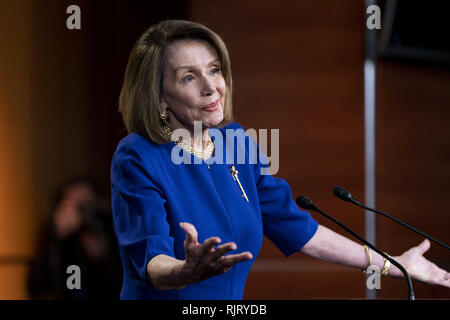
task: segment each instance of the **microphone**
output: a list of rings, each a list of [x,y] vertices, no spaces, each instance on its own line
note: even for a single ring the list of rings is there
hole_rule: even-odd
[[[449,246],[436,239],[421,231],[383,212],[373,208],[368,207],[360,203],[359,201],[352,197],[351,193],[344,188],[336,185],[333,189],[333,194],[338,198],[344,201],[350,202],[360,207],[378,214],[382,215],[403,226],[415,232],[432,241],[449,250],[450,248]]]
[[[330,216],[321,210],[316,206],[314,204],[308,197],[304,196],[300,196],[296,198],[296,202],[301,208],[315,211],[321,214],[327,218],[331,220],[356,238],[389,261],[394,265],[401,270],[407,282],[408,286],[408,300],[415,300],[411,279],[408,273],[401,264],[400,264],[394,259],[390,257],[350,229],[346,226],[336,219]]]

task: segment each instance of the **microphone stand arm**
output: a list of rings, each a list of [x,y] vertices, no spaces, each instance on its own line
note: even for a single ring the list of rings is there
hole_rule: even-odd
[[[415,232],[432,241],[449,250],[450,250],[449,246],[436,239],[421,231],[385,213],[376,209],[368,207],[363,204],[362,204],[357,200],[352,197],[351,197],[347,200],[349,201],[356,205],[361,207],[369,211],[377,213],[384,216],[397,223]]]

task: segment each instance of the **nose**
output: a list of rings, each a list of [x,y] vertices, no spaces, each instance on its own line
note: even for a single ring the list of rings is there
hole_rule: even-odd
[[[208,77],[203,77],[201,92],[202,95],[205,96],[209,96],[213,95],[216,90],[213,80]]]

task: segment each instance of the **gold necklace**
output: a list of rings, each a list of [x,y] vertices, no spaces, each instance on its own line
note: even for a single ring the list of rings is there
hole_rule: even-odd
[[[211,138],[211,136],[205,149],[201,150],[197,150],[193,147],[192,146],[181,141],[181,139],[174,141],[176,144],[184,150],[203,160],[207,160],[211,157],[214,150],[214,144]],[[168,126],[164,125],[162,128],[163,132],[167,135],[170,136],[172,135],[172,131]]]
[[[211,138],[209,140],[206,148],[202,150],[197,150],[190,145],[186,144],[181,141],[175,141],[175,143],[188,152],[204,160],[205,160],[209,159],[212,155],[214,149],[214,145]]]

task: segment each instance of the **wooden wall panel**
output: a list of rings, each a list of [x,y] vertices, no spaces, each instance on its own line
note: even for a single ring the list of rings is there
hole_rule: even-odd
[[[378,88],[377,137],[378,207],[387,212],[448,244],[450,243],[450,209],[448,205],[450,190],[450,132],[449,128],[450,110],[450,73],[448,69],[396,62],[380,61],[378,68]],[[379,246],[392,254],[399,254],[406,248],[417,245],[422,241],[422,237],[381,217],[378,221],[378,230]],[[444,288],[431,286],[414,282],[417,297],[450,298],[450,290]],[[433,243],[425,256],[436,263],[441,267],[450,270],[450,260],[447,250]],[[387,288],[381,292],[383,298],[404,297],[404,292],[391,281],[387,281]]]
[[[95,1],[81,0],[76,3],[81,8],[81,30],[68,30],[66,26],[66,8],[74,2],[67,0],[55,0],[37,1],[26,0],[8,3],[0,2],[0,34],[2,41],[0,49],[0,145],[2,152],[0,159],[0,298],[13,299],[27,297],[26,286],[29,259],[33,254],[41,228],[48,219],[56,190],[64,180],[79,175],[88,175],[98,180],[106,195],[110,188],[109,175],[111,158],[118,141],[126,134],[117,109],[117,102],[126,65],[132,45],[146,28],[164,18],[181,18],[185,11],[182,1],[167,1],[157,6],[147,1]]]
[[[26,263],[22,262],[5,263],[3,261],[0,265],[0,299],[5,300],[12,300],[27,299],[27,287],[26,282],[28,271],[28,267]]]
[[[66,12],[67,2],[55,1],[19,1],[14,3],[2,4],[0,10],[0,33],[3,40],[0,51],[1,71],[0,80],[1,130],[1,145],[3,153],[0,168],[0,277],[0,298],[23,298],[27,296],[26,289],[27,263],[34,251],[40,228],[48,216],[51,202],[57,186],[64,180],[75,174],[87,172],[87,147],[85,95],[83,95],[85,74],[82,38],[82,33],[70,32],[66,27]]]
[[[234,85],[234,104],[236,120],[246,128],[280,129],[280,169],[278,175],[290,183],[294,197],[304,193],[321,207],[360,233],[364,234],[364,218],[358,210],[335,199],[331,192],[334,185],[341,184],[352,190],[357,195],[363,195],[364,178],[363,131],[363,53],[362,4],[327,1],[322,2],[284,1],[277,3],[270,1],[212,1],[191,1],[190,17],[210,27],[222,36],[230,52]],[[246,298],[272,298],[285,299],[344,297],[364,298],[364,282],[358,270],[342,271],[342,267],[324,263],[296,254],[287,260],[266,238],[260,255],[249,276],[245,294]],[[313,213],[319,222],[339,232],[339,228]]]
[[[280,128],[280,169],[278,175],[290,183],[294,195],[307,194],[323,209],[341,220],[360,234],[364,235],[364,218],[363,211],[335,199],[330,192],[335,184],[345,185],[358,199],[364,199],[364,143],[363,92],[364,20],[363,2],[307,1],[217,1],[191,0],[189,15],[193,20],[206,24],[223,37],[231,55],[234,86],[234,104],[236,120],[247,128]],[[449,193],[448,179],[449,139],[448,123],[449,115],[449,71],[380,62],[377,85],[377,176],[378,206],[449,243],[449,210],[445,203]],[[249,276],[245,298],[299,299],[308,298],[364,298],[365,282],[358,270],[347,270],[299,255],[287,259],[266,239],[261,253]],[[377,218],[379,246],[393,255],[421,242],[420,238],[396,225]],[[406,283],[395,279],[384,279],[380,297],[405,298]],[[416,296],[420,298],[449,298],[447,289],[416,283]],[[433,247],[428,256],[447,269],[449,264],[444,251]],[[343,234],[339,228],[313,213],[319,222]],[[425,201],[421,204],[416,200],[422,197]]]
[[[49,217],[53,199],[58,187],[69,177],[90,173],[89,156],[89,122],[90,112],[86,93],[87,85],[85,80],[88,76],[88,69],[86,55],[87,45],[85,39],[89,31],[85,24],[86,2],[77,2],[81,9],[81,30],[69,30],[66,26],[66,8],[72,3],[68,1],[33,1],[32,30],[32,101],[28,107],[31,111],[32,117],[32,141],[31,150],[33,157],[31,163],[33,170],[33,190],[36,203],[34,218],[39,230]]]
[[[32,157],[31,150],[32,143],[30,138],[32,133],[31,112],[29,105],[32,100],[31,77],[31,36],[31,14],[32,10],[30,0],[17,2],[0,4],[0,37],[2,41],[0,52],[0,146],[2,154],[0,158],[0,299],[8,297],[23,298],[26,293],[15,284],[23,281],[23,262],[20,258],[32,251],[32,232],[33,202],[31,182],[32,178],[31,161]],[[19,263],[3,267],[1,263],[9,258],[18,259]],[[11,29],[21,35],[19,38]]]

